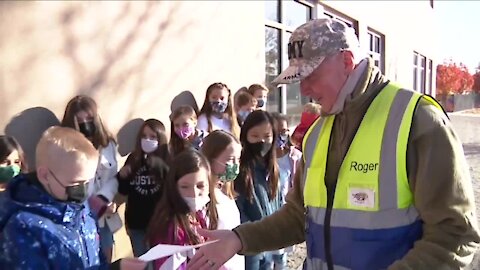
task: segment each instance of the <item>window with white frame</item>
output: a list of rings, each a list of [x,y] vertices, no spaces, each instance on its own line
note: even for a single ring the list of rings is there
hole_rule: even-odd
[[[268,111],[280,112],[288,115],[291,125],[295,125],[299,123],[304,104],[310,101],[307,97],[302,97],[299,88],[299,84],[284,85],[277,87],[271,84],[274,78],[283,70],[288,67],[288,41],[294,29],[313,18],[313,9],[314,5],[305,1],[299,1],[289,0],[277,1],[267,0],[265,3],[265,52],[266,64],[265,68],[266,74],[265,82],[270,91],[269,92],[267,107]]]
[[[338,21],[340,21],[344,23],[348,26],[353,28],[354,29],[357,36],[358,38],[358,21],[357,21],[350,17],[333,9],[328,6],[324,5],[322,5],[322,6],[324,10],[324,15]]]
[[[433,64],[432,60],[423,55],[419,53],[414,51],[413,54],[413,89],[421,93],[431,95],[433,90],[433,74],[432,67],[433,69]]]
[[[383,74],[385,71],[385,52],[384,47],[385,49],[384,42],[385,38],[384,35],[370,28],[368,28],[369,46],[369,54],[372,59],[373,59],[374,65],[378,67],[382,72]]]

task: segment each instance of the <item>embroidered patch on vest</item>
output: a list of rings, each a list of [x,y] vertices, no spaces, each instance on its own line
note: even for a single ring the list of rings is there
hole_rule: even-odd
[[[373,189],[361,188],[350,188],[349,191],[349,200],[351,205],[354,206],[359,207],[374,208],[375,206],[375,192]]]

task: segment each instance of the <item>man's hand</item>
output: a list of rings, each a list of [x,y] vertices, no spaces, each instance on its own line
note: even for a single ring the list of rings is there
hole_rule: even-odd
[[[200,229],[197,232],[209,241],[214,240],[220,240],[215,243],[210,244],[202,247],[197,251],[195,255],[190,261],[188,265],[188,269],[191,270],[218,269],[223,266],[223,264],[231,258],[242,249],[242,244],[240,240],[234,232],[230,230],[219,230],[211,231]]]
[[[120,269],[123,270],[143,270],[146,268],[147,264],[148,263],[137,258],[124,258],[120,260]]]

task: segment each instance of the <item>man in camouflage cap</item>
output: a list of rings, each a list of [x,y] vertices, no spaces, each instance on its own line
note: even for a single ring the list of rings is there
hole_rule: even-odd
[[[288,45],[288,57],[290,62],[289,67],[278,76],[273,82],[277,84],[288,84],[298,82],[302,80],[312,73],[327,57],[343,50],[348,50],[358,52],[360,47],[358,40],[353,29],[340,22],[327,18],[314,20],[301,26],[294,31],[291,36]]]
[[[300,82],[301,93],[322,104],[322,117],[314,123],[305,136],[303,146],[303,159],[295,176],[294,186],[287,196],[287,202],[280,210],[258,222],[243,224],[231,231],[200,232],[206,237],[221,241],[201,248],[191,262],[189,269],[216,269],[237,252],[241,254],[253,254],[277,249],[306,241],[308,253],[304,268],[317,270],[350,269],[368,270],[381,269],[460,269],[469,264],[480,242],[471,180],[461,144],[441,106],[432,98],[413,91],[403,89],[383,76],[369,57],[362,53],[353,30],[342,23],[326,18],[311,21],[299,27],[292,33],[288,47],[290,66],[275,79],[274,83],[287,83]]]

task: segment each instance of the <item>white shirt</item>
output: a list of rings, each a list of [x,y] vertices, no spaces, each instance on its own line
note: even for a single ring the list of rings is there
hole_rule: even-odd
[[[118,182],[116,177],[117,171],[117,161],[116,154],[117,152],[115,143],[112,140],[105,148],[101,147],[99,150],[100,154],[94,182],[92,186],[93,186],[93,195],[102,195],[111,202],[116,194],[118,190]],[[98,221],[99,227],[103,228],[106,222],[108,224],[110,229],[115,231],[122,226],[121,221],[119,225],[120,217],[117,212],[116,212],[111,215],[105,215],[101,217]]]
[[[234,199],[231,199],[227,196],[220,190],[217,188],[215,188],[215,195],[217,202],[218,221],[218,225],[217,229],[231,230],[240,225],[240,213]],[[236,254],[228,261],[224,264],[222,269],[235,270],[245,270],[245,260],[243,256]]]
[[[229,119],[227,118],[218,118],[214,116],[211,116],[210,119],[212,126],[212,131],[217,130],[224,130],[230,132],[231,132],[231,123]],[[208,132],[208,122],[207,118],[205,114],[202,114],[198,117],[197,122],[197,129],[203,130],[207,132]]]

